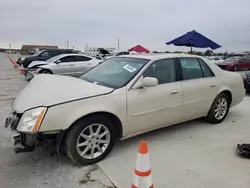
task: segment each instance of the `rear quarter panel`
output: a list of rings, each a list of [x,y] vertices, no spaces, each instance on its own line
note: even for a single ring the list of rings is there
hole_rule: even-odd
[[[223,73],[219,76],[218,77],[220,80],[220,89],[219,93],[225,90],[229,90],[230,91],[232,95],[232,99],[231,106],[232,107],[238,104],[243,100],[245,96],[245,92],[243,79],[240,73],[234,72],[223,71]]]

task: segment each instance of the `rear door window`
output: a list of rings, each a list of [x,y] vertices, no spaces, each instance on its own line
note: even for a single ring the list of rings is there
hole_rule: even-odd
[[[75,57],[73,56],[67,56],[60,59],[61,62],[60,63],[74,62],[75,62]]]
[[[203,72],[204,77],[213,77],[214,75],[210,68],[208,66],[203,60],[199,59],[198,60],[199,62]]]
[[[201,67],[197,58],[180,58],[180,62],[182,70],[183,80],[187,80],[194,79],[203,78],[203,73]]]
[[[59,51],[51,51],[51,55],[52,57],[55,56],[60,55],[62,53]]]
[[[84,56],[75,56],[77,62],[78,61],[90,61],[91,59],[91,58]]]

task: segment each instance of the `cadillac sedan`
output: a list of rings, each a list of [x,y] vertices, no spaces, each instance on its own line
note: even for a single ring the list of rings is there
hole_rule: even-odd
[[[111,151],[117,139],[124,139],[153,130],[198,118],[203,116],[209,122],[214,124],[222,122],[227,116],[229,109],[242,101],[245,94],[243,80],[240,74],[224,71],[207,59],[197,56],[178,54],[163,54],[159,55],[130,55],[110,58],[78,78],[53,75],[37,75],[30,83],[15,99],[12,106],[13,111],[6,120],[5,127],[11,127],[15,152],[31,151],[39,147],[50,148],[54,144],[54,150],[58,152],[65,151],[73,161],[84,165],[93,164],[105,158]]]

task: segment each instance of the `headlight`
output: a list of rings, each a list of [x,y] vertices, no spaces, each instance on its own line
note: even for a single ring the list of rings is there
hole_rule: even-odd
[[[33,109],[28,111],[24,113],[18,125],[17,130],[21,132],[31,132],[36,133],[38,130],[45,114],[47,109],[48,108],[40,107],[39,108]]]
[[[21,60],[22,62],[25,58],[26,57],[21,57]]]

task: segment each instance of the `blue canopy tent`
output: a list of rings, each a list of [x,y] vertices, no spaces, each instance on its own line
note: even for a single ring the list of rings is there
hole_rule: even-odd
[[[184,46],[191,47],[191,53],[192,51],[192,47],[203,48],[209,48],[209,47],[214,50],[215,49],[220,48],[221,46],[199,33],[194,30],[189,32],[173,40],[166,43],[168,45],[172,44],[176,46]]]

